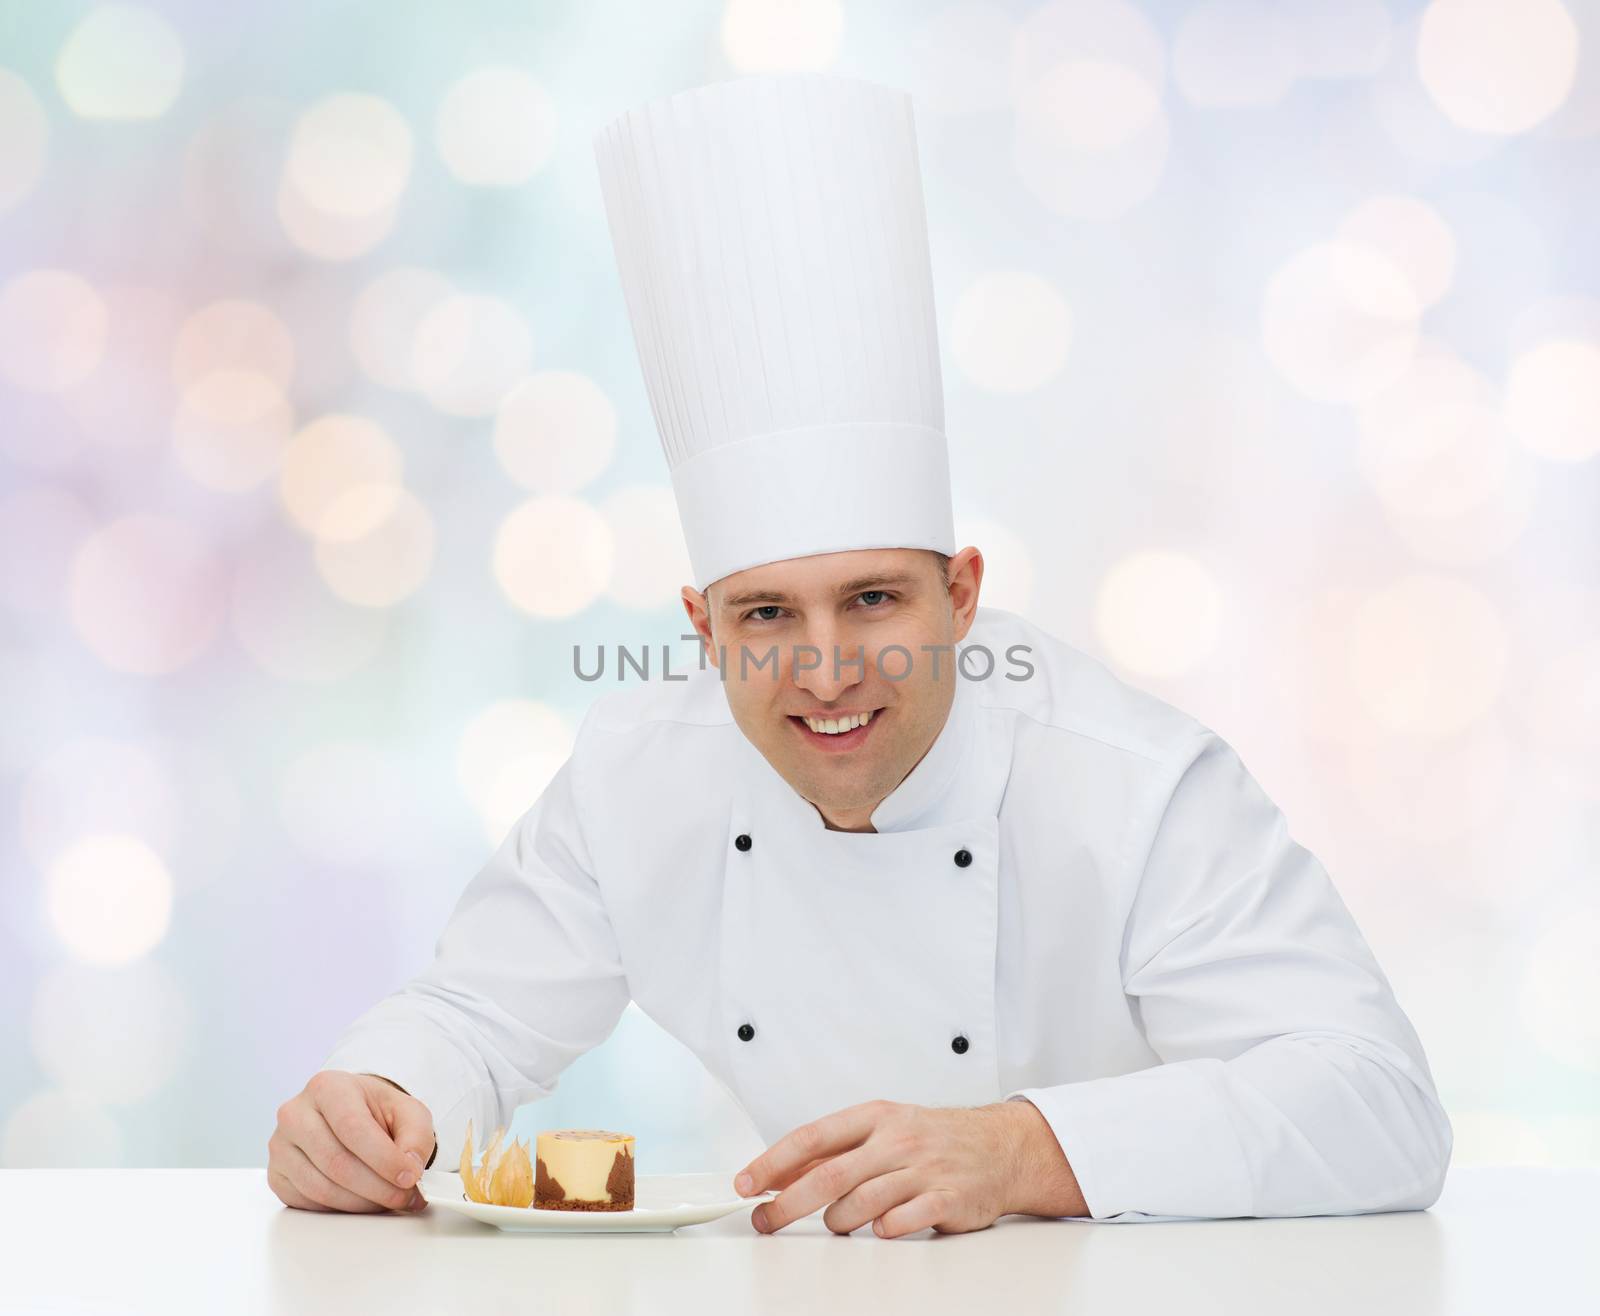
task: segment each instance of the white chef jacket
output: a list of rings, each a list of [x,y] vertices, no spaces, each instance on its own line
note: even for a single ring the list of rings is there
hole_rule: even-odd
[[[608,1037],[630,999],[701,1058],[771,1143],[803,1122],[873,1098],[952,1107],[1026,1098],[1042,1112],[1073,1168],[1093,1220],[1331,1214],[1428,1207],[1439,1195],[1453,1140],[1418,1039],[1321,864],[1290,837],[1284,817],[1218,734],[1017,615],[982,607],[962,648],[982,646],[995,660],[988,679],[958,679],[950,717],[927,755],[872,814],[873,833],[832,832],[737,729],[716,667],[617,689],[594,703],[561,770],[464,891],[425,971],[362,1016],[339,1040],[325,1067],[386,1075],[428,1105],[447,1161],[472,1120],[480,1130],[506,1124],[517,1105],[549,1094],[569,1063]],[[973,652],[965,670],[980,677],[984,653]]]

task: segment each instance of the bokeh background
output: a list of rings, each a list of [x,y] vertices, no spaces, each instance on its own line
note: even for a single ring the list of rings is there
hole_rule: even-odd
[[[572,675],[573,645],[682,645],[677,590],[689,577],[609,246],[590,140],[605,119],[654,96],[753,70],[825,67],[913,93],[928,203],[960,535],[987,556],[986,601],[1020,611],[1224,735],[1330,870],[1421,1032],[1457,1132],[1457,1163],[1600,1163],[1600,62],[1600,2],[1328,0],[603,3],[0,3],[0,1164],[261,1165],[276,1105],[302,1085],[348,1020],[423,965],[458,893],[554,772],[595,689]],[[762,1146],[735,1105],[682,1046],[635,1008],[518,1126],[626,1126],[661,1170],[733,1167]]]

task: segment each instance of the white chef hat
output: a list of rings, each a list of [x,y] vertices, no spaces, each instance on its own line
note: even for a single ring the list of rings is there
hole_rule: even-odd
[[[622,285],[654,418],[667,457],[697,589],[744,568],[793,557],[872,547],[916,547],[955,552],[941,377],[926,221],[910,96],[901,91],[834,74],[786,73],[738,77],[651,101],[614,119],[594,137],[599,173]]]

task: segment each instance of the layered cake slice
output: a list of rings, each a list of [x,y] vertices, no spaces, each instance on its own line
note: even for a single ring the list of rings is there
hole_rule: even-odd
[[[602,1130],[552,1130],[537,1135],[534,1208],[580,1211],[626,1211],[634,1208],[634,1136]]]

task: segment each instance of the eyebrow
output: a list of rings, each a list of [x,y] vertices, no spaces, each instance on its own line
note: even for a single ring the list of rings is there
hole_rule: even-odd
[[[887,586],[905,586],[918,584],[916,575],[904,572],[862,576],[843,583],[837,589],[838,596],[844,597]],[[744,593],[725,599],[722,606],[726,608],[736,608],[759,604],[786,604],[792,601],[790,597],[780,592],[768,590]]]

